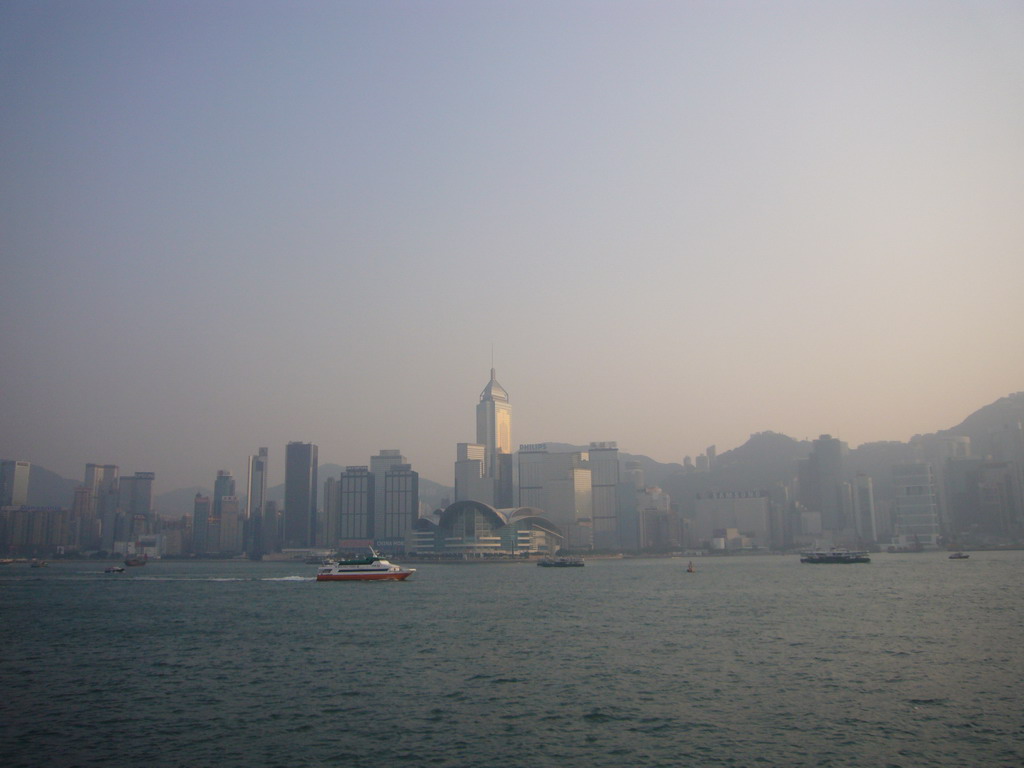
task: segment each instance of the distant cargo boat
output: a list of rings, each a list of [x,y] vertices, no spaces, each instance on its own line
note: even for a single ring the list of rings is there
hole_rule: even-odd
[[[814,551],[801,553],[800,562],[812,564],[837,564],[870,563],[870,557],[866,551],[853,551],[842,549],[832,549],[827,551]]]
[[[963,552],[955,552],[949,555],[949,559],[967,559],[971,556]]]
[[[142,556],[126,556],[123,562],[125,566],[134,567],[145,566],[147,562],[147,557],[144,553]]]
[[[370,555],[362,558],[342,559],[325,562],[317,571],[316,581],[354,581],[377,580],[404,580],[414,573],[415,569],[406,568],[393,564],[371,548]]]
[[[558,557],[556,558],[545,558],[538,561],[537,565],[541,567],[554,567],[558,568],[573,567],[583,567],[585,563],[582,557]]]

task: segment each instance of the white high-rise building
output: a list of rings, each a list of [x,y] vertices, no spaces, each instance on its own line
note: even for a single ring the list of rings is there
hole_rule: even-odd
[[[895,487],[894,520],[896,545],[910,548],[939,546],[940,528],[937,490],[931,464],[924,462],[914,463],[898,464],[893,467],[893,475]]]

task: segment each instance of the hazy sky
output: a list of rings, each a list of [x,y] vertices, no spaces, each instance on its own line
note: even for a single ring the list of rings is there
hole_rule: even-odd
[[[456,442],[475,440],[475,406],[493,360],[513,404],[513,442],[617,440],[622,450],[674,462],[716,443],[720,453],[767,429],[802,438],[829,432],[854,446],[953,426],[973,410],[1024,386],[1024,8],[1021,2],[567,2],[96,2],[5,1],[0,9],[0,457],[30,460],[69,477],[81,477],[86,461],[157,472],[157,491],[212,482],[218,468],[244,476],[246,455],[269,445],[272,483],[282,481],[285,443],[315,441],[322,463],[365,464],[380,448],[400,448],[424,477],[450,484]]]

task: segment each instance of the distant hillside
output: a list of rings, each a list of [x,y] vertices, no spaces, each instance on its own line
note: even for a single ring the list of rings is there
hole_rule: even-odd
[[[717,457],[713,467],[713,473],[718,481],[732,486],[734,490],[755,490],[767,488],[781,479],[795,475],[798,462],[810,454],[813,444],[809,441],[798,441],[785,435],[769,431],[751,435],[746,443]]]
[[[992,433],[1024,420],[1024,392],[1018,392],[1009,395],[981,408],[970,415],[958,425],[952,428],[938,432],[939,435],[951,435],[966,436],[971,439],[973,454],[984,455],[990,452],[990,443]]]

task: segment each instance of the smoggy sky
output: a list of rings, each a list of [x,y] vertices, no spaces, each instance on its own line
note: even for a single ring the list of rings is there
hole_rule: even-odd
[[[318,443],[321,463],[364,464],[381,448],[399,448],[425,477],[450,484],[456,443],[475,441],[475,406],[493,363],[513,405],[513,442],[618,440],[620,449],[671,462],[716,443],[720,453],[767,429],[802,438],[828,432],[854,445],[951,427],[975,409],[1024,386],[1024,5],[1013,2],[551,2],[64,2],[8,0],[0,5],[0,392],[0,457],[29,460],[70,477],[81,477],[86,461],[157,473],[156,490],[211,484],[218,468],[244,477],[246,455],[269,445],[272,483],[283,481],[284,446],[290,439]]]

